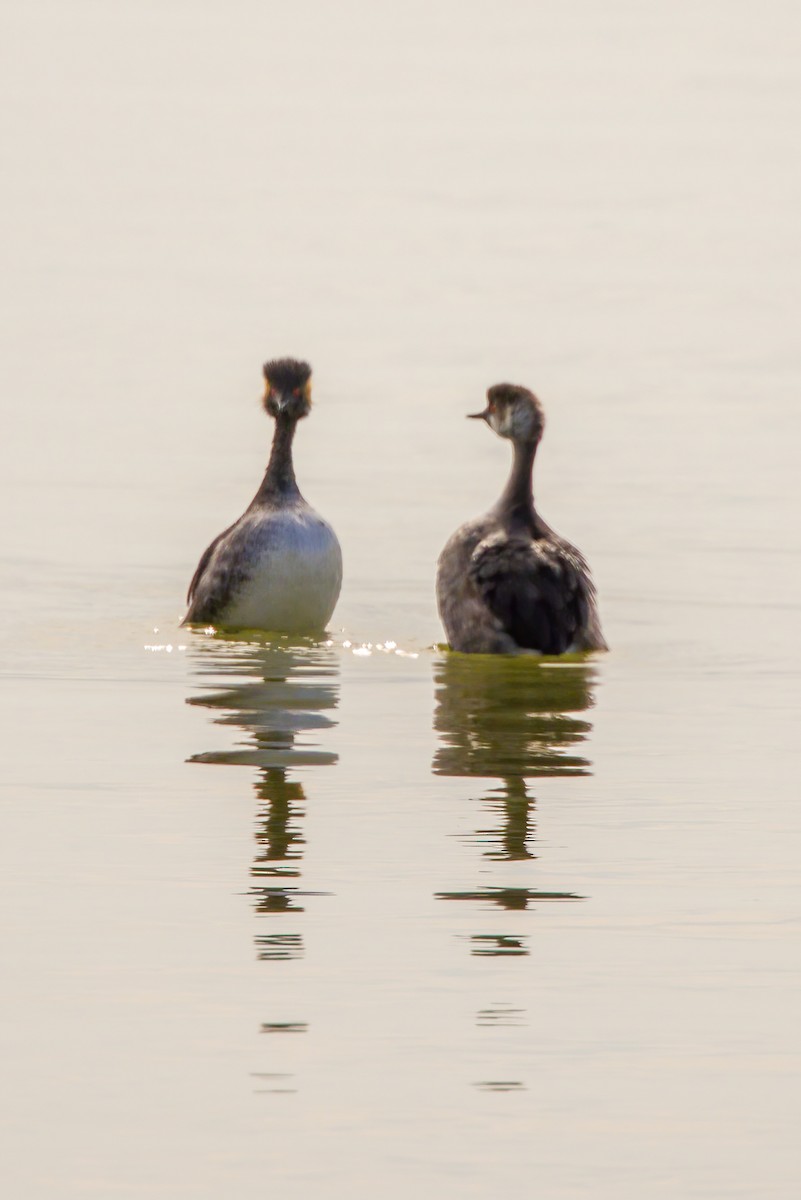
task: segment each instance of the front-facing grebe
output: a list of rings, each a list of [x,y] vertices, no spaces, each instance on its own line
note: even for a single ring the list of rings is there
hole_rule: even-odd
[[[533,460],[544,429],[544,414],[538,398],[525,387],[502,383],[489,388],[487,408],[470,416],[483,420],[500,436],[513,442],[513,463],[508,482],[497,504],[485,515],[462,525],[451,537],[439,557],[436,600],[451,648],[468,653],[504,653],[535,652],[554,656],[570,651],[607,650],[597,611],[594,586],[586,562],[578,550],[548,527],[535,510],[532,489]]]
[[[311,369],[307,363],[283,358],[264,364],[264,408],[276,421],[270,459],[261,486],[244,514],[209,545],[201,558],[188,590],[188,610],[183,622],[235,628],[250,628],[287,633],[322,632],[334,611],[342,581],[341,548],[332,527],[307,504],[296,483],[292,459],[292,444],[297,424],[311,409]]]

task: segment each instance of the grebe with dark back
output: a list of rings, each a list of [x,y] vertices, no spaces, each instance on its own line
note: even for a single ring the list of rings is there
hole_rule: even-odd
[[[544,413],[538,398],[525,387],[504,383],[489,388],[486,409],[470,416],[485,421],[496,434],[513,442],[513,462],[510,476],[498,502],[487,514],[462,525],[449,539],[439,558],[436,584],[439,611],[451,648],[468,653],[533,653],[557,655],[570,651],[607,650],[600,626],[594,587],[586,561],[575,547],[555,533],[541,518],[534,507],[532,480],[534,458],[544,430]]]

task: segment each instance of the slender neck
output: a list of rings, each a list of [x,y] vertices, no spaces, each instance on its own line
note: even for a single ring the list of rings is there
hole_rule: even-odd
[[[278,497],[289,499],[300,496],[294,473],[292,454],[292,446],[297,420],[282,414],[275,418],[275,427],[270,458],[264,477],[256,497],[256,501]]]
[[[533,528],[536,521],[533,498],[532,474],[537,442],[515,440],[513,444],[513,461],[509,478],[496,507],[498,511],[516,524],[522,524]]]

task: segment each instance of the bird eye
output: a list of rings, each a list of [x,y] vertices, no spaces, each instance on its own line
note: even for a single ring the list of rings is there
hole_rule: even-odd
[[[294,388],[292,393],[294,397],[299,398],[301,394],[301,389],[299,388]]]

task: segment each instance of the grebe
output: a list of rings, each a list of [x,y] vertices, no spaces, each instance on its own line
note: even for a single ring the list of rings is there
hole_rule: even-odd
[[[188,590],[188,609],[183,624],[199,623],[232,628],[254,628],[285,633],[318,632],[324,629],[333,612],[341,589],[342,561],[340,545],[332,527],[307,504],[296,483],[292,459],[292,444],[297,424],[311,409],[311,367],[306,363],[287,358],[265,363],[263,370],[265,382],[264,408],[276,420],[271,455],[261,486],[244,514],[209,545],[201,558]]]
[[[525,387],[504,383],[489,388],[485,410],[469,416],[484,420],[496,434],[513,442],[513,466],[506,486],[496,505],[485,515],[462,525],[451,537],[439,557],[437,577],[437,598],[440,615],[452,649],[468,653],[503,653],[536,652],[555,656],[569,651],[608,649],[600,628],[594,589],[588,566],[578,550],[554,532],[538,515],[533,503],[532,474],[534,459],[544,428],[544,410],[535,395]]]

